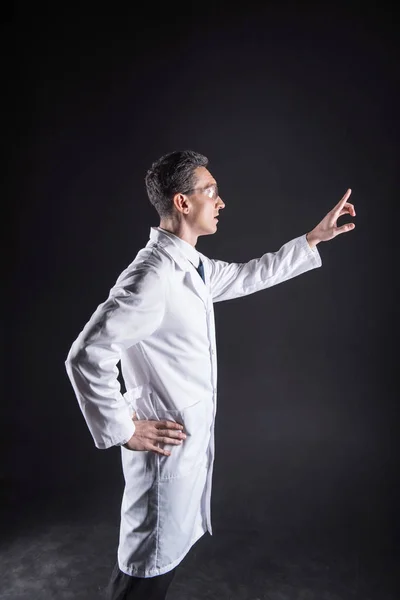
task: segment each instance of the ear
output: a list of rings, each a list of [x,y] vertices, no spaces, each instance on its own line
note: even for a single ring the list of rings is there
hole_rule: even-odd
[[[180,193],[174,195],[173,199],[173,203],[175,207],[178,212],[185,213],[187,213],[189,209],[188,197],[184,194]]]

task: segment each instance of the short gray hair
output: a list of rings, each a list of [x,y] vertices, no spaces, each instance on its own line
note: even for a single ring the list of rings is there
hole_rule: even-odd
[[[208,158],[201,154],[190,150],[174,151],[163,156],[153,163],[146,175],[145,180],[147,193],[150,201],[157,211],[161,218],[168,216],[172,213],[173,204],[172,200],[175,194],[180,193],[187,193],[196,186],[196,179],[194,172],[197,167],[206,167],[208,164]]]

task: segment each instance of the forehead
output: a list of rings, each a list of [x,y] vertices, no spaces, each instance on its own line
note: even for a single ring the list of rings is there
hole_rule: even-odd
[[[216,181],[207,168],[203,167],[196,167],[195,171],[194,172],[196,179],[196,186],[201,187],[207,187],[205,186],[216,184]]]

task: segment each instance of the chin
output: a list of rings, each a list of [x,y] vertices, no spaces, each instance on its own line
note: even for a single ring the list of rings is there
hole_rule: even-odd
[[[216,233],[218,229],[218,224],[215,220],[214,223],[212,225],[208,225],[208,227],[204,226],[201,232],[201,233],[198,234],[199,236],[204,235],[211,235]]]

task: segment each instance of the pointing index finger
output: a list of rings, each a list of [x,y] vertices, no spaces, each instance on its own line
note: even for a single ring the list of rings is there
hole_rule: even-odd
[[[346,203],[347,200],[350,196],[352,192],[353,191],[349,188],[344,195],[340,202],[342,203],[342,205]]]
[[[346,192],[342,198],[334,208],[333,210],[332,208],[332,212],[340,212],[346,203],[348,199],[351,194],[352,190],[349,188]]]

